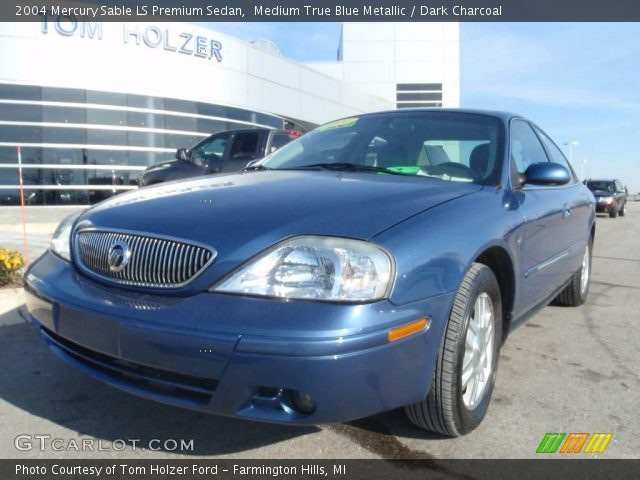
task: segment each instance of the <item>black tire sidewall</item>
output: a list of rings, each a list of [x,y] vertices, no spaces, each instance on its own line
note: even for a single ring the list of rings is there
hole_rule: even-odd
[[[484,267],[473,280],[472,287],[465,311],[464,327],[457,343],[457,362],[455,370],[456,380],[456,391],[454,395],[454,408],[458,411],[456,416],[460,423],[457,427],[461,434],[467,433],[479,426],[489,407],[496,376],[502,335],[502,310],[500,289],[494,274],[488,267]],[[492,301],[494,314],[494,338],[491,377],[485,391],[482,401],[472,410],[467,409],[463,401],[461,379],[461,373],[465,349],[465,342],[471,314],[478,296],[484,292],[488,293]]]

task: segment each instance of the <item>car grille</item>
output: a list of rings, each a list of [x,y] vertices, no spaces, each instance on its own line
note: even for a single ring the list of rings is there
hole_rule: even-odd
[[[75,257],[81,268],[97,276],[118,284],[156,288],[179,288],[191,282],[215,259],[216,253],[212,248],[171,239],[134,233],[90,230],[80,232],[76,235],[75,250]],[[112,247],[118,243],[128,248],[128,261],[121,271],[113,271],[109,258]]]

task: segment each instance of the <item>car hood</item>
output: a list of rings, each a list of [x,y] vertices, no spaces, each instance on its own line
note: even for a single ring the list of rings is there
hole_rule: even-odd
[[[80,217],[77,228],[92,227],[135,231],[180,238],[206,244],[216,249],[218,256],[212,268],[222,274],[282,239],[295,235],[327,235],[366,239],[418,213],[458,197],[481,190],[482,186],[469,183],[455,183],[426,178],[369,173],[342,173],[319,171],[259,171],[235,174],[210,176],[187,181],[170,182],[115,196],[88,210]]]
[[[614,195],[614,193],[605,191],[596,190],[591,193],[596,197],[609,197]]]

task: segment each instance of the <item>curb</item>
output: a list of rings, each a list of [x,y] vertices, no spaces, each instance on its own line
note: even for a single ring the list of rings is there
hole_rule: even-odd
[[[3,326],[18,324],[26,321],[26,311],[24,295],[24,288],[4,288],[0,290],[0,327]]]

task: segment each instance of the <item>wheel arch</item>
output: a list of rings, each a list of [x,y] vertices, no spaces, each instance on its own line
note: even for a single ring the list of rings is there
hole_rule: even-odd
[[[496,277],[501,292],[503,310],[502,315],[502,335],[503,343],[506,338],[509,330],[513,312],[516,292],[515,277],[515,273],[512,259],[508,252],[501,246],[491,246],[481,252],[474,261],[483,264],[490,268]]]

